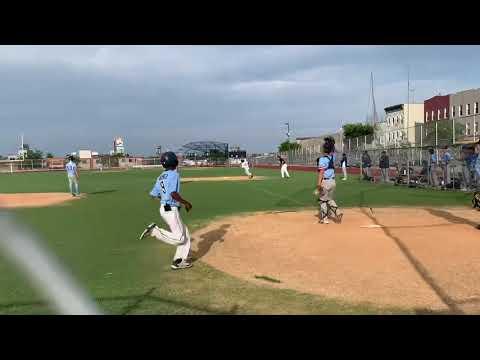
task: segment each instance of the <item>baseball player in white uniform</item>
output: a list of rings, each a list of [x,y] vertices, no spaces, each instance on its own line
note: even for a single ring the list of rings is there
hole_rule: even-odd
[[[280,156],[278,156],[278,159],[280,163],[281,171],[281,177],[284,178],[290,178],[290,176],[288,172],[288,166],[285,160]]]
[[[251,179],[253,178],[253,176],[250,171],[249,165],[247,160],[243,159],[241,161],[241,166],[244,170],[246,175]]]
[[[149,235],[154,237],[161,241],[177,247],[171,267],[174,270],[190,268],[192,264],[188,259],[191,243],[190,235],[188,229],[183,223],[180,216],[180,209],[183,204],[188,213],[192,208],[192,204],[180,196],[180,177],[177,170],[178,162],[176,155],[172,152],[167,152],[161,155],[161,163],[165,170],[158,178],[150,194],[153,197],[160,198],[160,214],[162,218],[169,227],[170,231],[160,228],[154,223],[149,224],[140,236],[140,240]]]
[[[68,179],[70,192],[74,197],[80,195],[79,190],[79,186],[78,182],[79,176],[77,168],[77,166],[73,160],[74,160],[73,156],[69,156],[69,162],[66,164],[65,169],[66,170]]]

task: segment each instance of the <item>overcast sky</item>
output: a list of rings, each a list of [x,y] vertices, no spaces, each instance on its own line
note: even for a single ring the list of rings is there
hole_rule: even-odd
[[[374,73],[376,103],[381,117],[385,106],[407,102],[407,64],[410,64],[415,101],[420,102],[440,92],[444,94],[470,88],[480,87],[480,46],[151,46],[0,46],[0,154],[16,153],[21,132],[32,147],[60,155],[81,149],[92,149],[103,153],[110,151],[114,136],[121,135],[125,140],[126,150],[131,154],[152,154],[156,145],[174,149],[189,141],[216,140],[240,146],[250,152],[272,151],[285,137],[285,122],[290,121],[293,127],[292,136],[314,136],[339,129],[344,122],[364,121],[368,111],[370,72]]]

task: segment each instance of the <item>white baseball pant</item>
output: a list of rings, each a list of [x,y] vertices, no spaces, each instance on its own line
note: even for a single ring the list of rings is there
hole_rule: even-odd
[[[190,251],[191,244],[189,230],[183,223],[180,217],[179,208],[172,206],[170,211],[165,211],[164,207],[162,204],[159,211],[162,218],[169,227],[170,231],[162,229],[157,226],[152,230],[151,235],[159,240],[171,245],[173,245],[177,247],[173,260],[181,259],[186,260]]]
[[[347,170],[346,165],[342,165],[343,178],[346,179],[347,179]]]
[[[244,168],[245,173],[247,176],[251,176],[251,172],[250,174],[249,168]]]
[[[288,168],[287,164],[283,164],[281,167],[281,175],[283,179],[286,176],[288,178],[290,177],[288,172]]]
[[[68,176],[69,185],[70,191],[71,194],[75,194],[78,195],[79,193],[79,186],[78,181],[76,176]],[[75,187],[75,191],[74,193],[74,189]]]

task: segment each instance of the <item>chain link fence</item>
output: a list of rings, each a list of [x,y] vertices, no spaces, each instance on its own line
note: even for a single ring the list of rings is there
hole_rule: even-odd
[[[380,158],[383,151],[389,157],[389,171],[391,182],[400,185],[438,187],[469,191],[478,189],[480,182],[474,168],[476,159],[474,144],[480,140],[477,115],[455,119],[450,119],[433,122],[417,124],[413,127],[407,128],[388,126],[384,123],[378,126],[375,134],[355,138],[343,139],[336,146],[337,167],[342,157],[342,153],[346,153],[348,166],[358,168],[363,173],[365,164],[362,160],[362,156],[367,153],[371,161],[369,179],[377,181],[380,176]],[[284,153],[275,153],[250,159],[254,165],[278,165],[278,155],[284,157],[290,165],[317,166],[317,160],[322,154],[323,137],[317,143]],[[448,152],[452,158],[447,160]]]

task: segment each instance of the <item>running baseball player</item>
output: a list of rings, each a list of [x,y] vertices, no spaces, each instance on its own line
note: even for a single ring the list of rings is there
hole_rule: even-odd
[[[71,193],[73,197],[78,196],[80,195],[79,188],[79,184],[78,182],[79,178],[79,174],[78,172],[76,163],[74,162],[74,158],[73,156],[69,156],[69,162],[66,164],[65,169],[66,170],[69,184],[70,193]]]
[[[284,178],[290,178],[288,171],[288,166],[285,160],[280,156],[278,156],[278,159],[280,163],[281,173],[281,177]]]
[[[160,214],[162,218],[169,227],[170,231],[159,228],[154,222],[147,226],[140,236],[140,240],[149,235],[168,244],[178,247],[177,248],[170,268],[174,270],[190,268],[192,264],[188,259],[191,243],[189,231],[182,221],[180,215],[180,209],[183,204],[188,213],[192,208],[192,204],[180,196],[180,177],[177,170],[178,162],[176,155],[172,152],[167,152],[161,155],[160,161],[165,170],[158,178],[150,194],[153,198],[160,198]]]
[[[251,179],[253,178],[253,176],[250,171],[249,165],[247,160],[243,159],[241,161],[241,166],[244,170],[246,175]]]
[[[317,188],[317,193],[319,194],[320,210],[320,223],[325,224],[329,223],[328,219],[333,214],[338,222],[341,222],[344,213],[339,212],[338,207],[334,199],[334,194],[336,186],[335,177],[334,153],[335,149],[334,140],[330,138],[325,138],[323,146],[323,156],[319,158]]]

